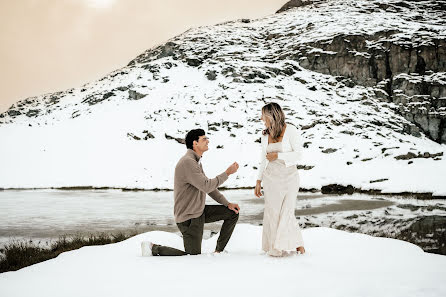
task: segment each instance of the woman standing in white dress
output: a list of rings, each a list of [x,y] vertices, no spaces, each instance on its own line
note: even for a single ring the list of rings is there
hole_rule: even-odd
[[[295,126],[285,123],[285,116],[283,111],[278,103],[268,103],[262,109],[262,114],[261,118],[267,128],[262,131],[261,142],[262,147],[261,160],[258,170],[258,176],[255,191],[257,197],[261,197],[261,188],[263,184],[265,204],[263,221],[262,248],[268,255],[275,256],[281,256],[284,251],[296,251],[301,254],[305,253],[303,240],[300,228],[295,216],[295,206],[297,194],[299,190],[299,177],[296,165],[302,154],[302,145],[298,130]]]

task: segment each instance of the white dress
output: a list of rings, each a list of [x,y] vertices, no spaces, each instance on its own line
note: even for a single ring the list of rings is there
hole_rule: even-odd
[[[263,173],[263,185],[265,204],[263,222],[262,249],[268,254],[274,256],[281,256],[283,251],[295,251],[297,247],[304,245],[300,228],[295,215],[295,207],[297,194],[299,190],[299,176],[296,166],[286,166],[285,161],[277,159],[268,163]],[[266,153],[275,152],[282,152],[282,142],[267,144]]]

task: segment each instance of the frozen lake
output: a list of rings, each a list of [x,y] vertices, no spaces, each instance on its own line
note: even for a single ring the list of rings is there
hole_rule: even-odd
[[[114,233],[121,232],[135,232],[139,233],[155,230],[178,232],[173,217],[173,191],[147,191],[95,190],[68,191],[60,190],[0,190],[0,245],[12,239],[30,239],[44,243],[50,239],[55,239],[62,235],[67,235],[79,233],[85,234],[101,232]],[[408,227],[420,218],[431,217],[446,218],[446,200],[419,200],[403,197],[358,194],[348,195],[325,195],[318,193],[299,193],[296,205],[296,214],[302,227],[325,226],[357,232],[381,235],[386,232],[394,233]],[[263,199],[256,198],[251,190],[227,190],[222,192],[228,200],[239,204],[241,208],[240,222],[261,225],[263,214]],[[211,233],[219,230],[219,224],[206,224],[205,237],[209,237]],[[208,197],[207,204],[215,204],[213,200]]]

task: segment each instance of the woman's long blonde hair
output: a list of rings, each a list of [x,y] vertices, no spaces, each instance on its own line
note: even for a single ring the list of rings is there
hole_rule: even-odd
[[[273,103],[269,103],[262,107],[262,115],[269,120],[269,126],[263,132],[264,135],[269,134],[274,141],[277,141],[280,136],[285,125],[285,115],[282,109],[279,104],[271,102]]]

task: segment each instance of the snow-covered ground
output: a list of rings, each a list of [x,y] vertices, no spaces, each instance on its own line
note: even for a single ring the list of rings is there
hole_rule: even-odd
[[[307,253],[303,255],[292,254],[281,258],[272,258],[261,253],[261,226],[238,224],[228,245],[226,254],[212,255],[218,236],[203,241],[203,255],[178,257],[141,257],[140,241],[148,240],[182,249],[182,239],[174,234],[155,231],[142,234],[119,243],[102,246],[84,247],[78,250],[64,253],[54,259],[13,272],[0,273],[0,295],[9,297],[20,296],[46,297],[95,296],[247,296],[385,296],[446,296],[446,257],[423,252],[419,247],[403,241],[374,237],[325,228],[311,228],[303,231]]]

